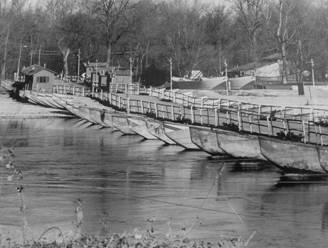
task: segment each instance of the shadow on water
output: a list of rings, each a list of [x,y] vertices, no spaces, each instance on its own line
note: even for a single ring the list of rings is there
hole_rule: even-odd
[[[279,181],[267,190],[262,197],[263,209],[270,210],[280,208],[279,214],[283,216],[289,216],[285,219],[294,219],[298,225],[302,225],[303,222],[305,228],[314,229],[319,225],[320,225],[324,235],[327,239],[328,233],[328,178],[325,176],[317,177],[311,176],[304,177],[300,180],[297,176],[297,180],[288,178],[285,175],[280,177]],[[305,212],[312,213],[309,217]]]
[[[245,172],[264,171],[278,171],[276,168],[266,161],[259,160],[245,159],[239,159],[226,156],[220,156],[210,157],[210,156],[206,158],[208,161],[212,161],[220,164],[224,163],[224,164],[228,165],[231,172]]]

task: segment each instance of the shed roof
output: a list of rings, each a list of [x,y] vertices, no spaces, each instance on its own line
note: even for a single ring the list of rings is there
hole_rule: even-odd
[[[253,62],[239,66],[234,66],[234,67],[229,69],[228,72],[239,71],[244,71],[253,70],[260,67],[275,63],[282,58],[281,53],[275,53],[268,56],[264,57],[259,60],[259,62]]]
[[[57,73],[47,68],[34,64],[36,65],[33,65],[23,68],[22,71],[23,74],[28,75],[30,76],[35,74],[41,71],[45,70],[51,73],[55,74]]]
[[[244,71],[255,70],[253,69],[257,68],[271,64],[273,64],[273,62],[251,62],[253,63],[244,64],[246,65],[236,66],[228,70],[228,72],[239,71]]]
[[[276,53],[272,54],[268,56],[262,58],[261,61],[274,61],[281,60],[282,58],[282,57],[281,53]]]

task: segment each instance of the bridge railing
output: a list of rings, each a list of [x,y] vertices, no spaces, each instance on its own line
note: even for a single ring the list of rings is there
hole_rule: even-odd
[[[183,123],[191,125],[198,125],[210,127],[217,127],[229,130],[254,134],[273,136],[288,140],[292,140],[304,143],[308,143],[320,145],[328,145],[328,126],[322,125],[313,121],[296,119],[291,119],[272,117],[252,112],[243,111],[241,103],[237,108],[227,108],[222,105],[222,108],[201,108],[192,106],[188,107],[169,103],[164,103],[148,100],[132,99],[114,94],[108,94],[107,100],[114,106],[128,113],[141,114],[152,118]]]
[[[149,95],[165,101],[181,105],[189,108],[192,106],[196,108],[229,109],[238,109],[238,105],[242,107],[243,112],[254,113],[259,115],[268,116],[293,120],[308,120],[318,122],[328,122],[328,110],[324,109],[309,107],[304,107],[278,106],[258,104],[243,102],[229,99],[221,98],[196,97],[185,93],[163,89],[160,89],[151,87],[147,88],[138,84],[111,84],[110,87],[109,92],[118,94],[123,93],[127,95]],[[97,92],[81,87],[76,87],[65,85],[57,85],[53,87],[53,93],[64,94],[69,94],[83,96],[91,95],[94,96],[98,93],[107,94],[101,91]]]

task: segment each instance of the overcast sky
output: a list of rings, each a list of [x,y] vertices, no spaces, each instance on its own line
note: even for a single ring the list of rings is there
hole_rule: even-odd
[[[200,2],[207,3],[205,4],[218,5],[229,5],[231,4],[231,0],[197,0]],[[35,6],[36,5],[43,4],[47,1],[43,0],[29,0],[31,4]],[[160,0],[163,1],[167,1],[165,0]],[[169,1],[171,0],[167,0]]]

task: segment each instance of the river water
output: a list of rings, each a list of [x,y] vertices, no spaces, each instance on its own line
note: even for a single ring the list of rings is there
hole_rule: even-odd
[[[225,158],[211,159],[203,152],[187,152],[177,146],[165,146],[159,141],[145,141],[137,136],[123,136],[118,132],[113,132],[109,129],[86,128],[78,127],[75,119],[47,119],[35,120],[0,120],[0,140],[3,145],[15,147],[15,166],[22,171],[23,179],[18,182],[9,180],[7,169],[1,167],[0,224],[1,240],[9,237],[21,240],[22,215],[16,187],[20,183],[24,186],[23,194],[26,207],[27,234],[29,238],[37,239],[44,230],[53,226],[59,227],[65,233],[73,232],[76,215],[75,210],[78,198],[82,202],[83,220],[82,232],[102,235],[107,232],[116,232],[131,231],[135,228],[146,229],[152,225],[155,232],[174,233],[196,239],[215,240],[221,236],[240,235],[246,239],[252,232],[257,231],[249,247],[328,247],[328,182],[285,182],[280,179],[280,174],[274,169],[261,169],[249,162],[237,161]]]

